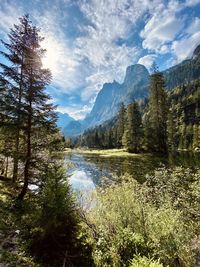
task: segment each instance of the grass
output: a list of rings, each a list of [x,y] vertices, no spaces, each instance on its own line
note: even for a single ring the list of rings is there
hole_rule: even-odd
[[[142,157],[145,155],[142,153],[137,154],[135,153],[130,153],[128,152],[124,149],[97,149],[81,148],[69,149],[71,148],[66,148],[65,151],[65,153],[74,153],[90,155],[97,155],[101,157],[136,157]]]

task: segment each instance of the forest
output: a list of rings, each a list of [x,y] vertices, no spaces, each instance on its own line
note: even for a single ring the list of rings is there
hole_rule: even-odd
[[[199,123],[200,119],[200,80],[193,80],[192,82],[176,87],[172,90],[168,91],[165,88],[165,79],[163,74],[157,71],[151,75],[150,79],[149,98],[131,103],[127,107],[122,103],[116,117],[101,125],[84,132],[75,143],[78,142],[78,145],[85,146],[91,148],[99,148],[103,149],[114,148],[126,148],[129,152],[138,153],[143,151],[150,152],[166,153],[166,151],[187,150],[199,150],[200,144],[200,127]],[[71,145],[74,145],[71,140]]]
[[[17,267],[93,267],[188,267],[199,266],[200,248],[200,169],[179,167],[171,168],[161,167],[146,175],[144,184],[139,182],[129,174],[115,177],[111,183],[104,182],[89,194],[77,196],[69,183],[65,161],[65,147],[74,145],[63,137],[56,125],[56,108],[46,90],[52,79],[51,70],[43,68],[42,59],[46,51],[41,46],[42,39],[39,29],[31,21],[28,15],[24,15],[11,30],[6,41],[2,41],[5,50],[1,51],[0,76],[0,216],[0,241],[1,247],[0,266]],[[111,148],[124,148],[130,153],[167,153],[171,150],[192,150],[199,154],[200,144],[200,80],[193,80],[169,91],[165,91],[165,79],[163,74],[155,68],[150,77],[149,98],[139,102],[134,102],[126,106],[122,103],[115,118],[104,124],[87,131],[76,140],[76,146],[102,149]]]

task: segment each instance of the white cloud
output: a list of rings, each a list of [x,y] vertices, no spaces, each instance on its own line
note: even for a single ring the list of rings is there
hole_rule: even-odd
[[[52,70],[53,78],[53,85],[60,90],[72,93],[78,90],[82,100],[90,102],[88,106],[84,106],[58,107],[63,110],[65,109],[72,117],[81,118],[90,110],[96,95],[102,87],[103,83],[115,80],[122,82],[125,72],[127,66],[138,62],[148,67],[156,57],[154,53],[162,54],[173,53],[176,63],[190,55],[196,45],[200,40],[199,34],[200,26],[200,18],[193,19],[187,29],[183,30],[185,22],[188,18],[185,16],[178,16],[179,12],[187,6],[191,7],[197,5],[200,1],[198,0],[188,0],[184,1],[172,0],[168,1],[160,0],[79,0],[75,1],[65,0],[55,0],[55,5],[49,0],[43,5],[46,9],[36,10],[32,10],[31,15],[35,22],[40,26],[42,30],[41,34],[45,36],[45,40],[43,46],[47,48],[47,53],[46,57],[43,61],[45,66]],[[0,18],[0,29],[4,32],[8,32],[9,27],[16,23],[16,18],[24,13],[21,7],[17,7],[7,1],[6,2],[1,1]],[[63,17],[59,8],[62,4],[64,8],[74,5],[81,10],[84,20],[77,21],[80,34],[70,40],[67,35],[67,29],[71,27],[70,20],[67,19],[68,14],[67,9],[62,12]],[[141,17],[146,25],[139,35],[143,38],[143,48],[146,48],[150,54],[140,58],[140,48],[133,45],[119,45],[119,40],[126,40],[133,31],[134,26],[137,31],[140,24],[136,24]],[[40,6],[41,1],[37,0],[38,2],[36,6]]]
[[[173,63],[175,64],[180,62],[186,59],[191,57],[194,50],[199,43],[200,45],[200,31],[192,35],[188,38],[184,38],[179,41],[174,41],[172,45],[172,51],[173,51],[175,55],[175,59]]]
[[[194,6],[198,4],[200,4],[200,0],[186,0],[185,5],[188,6]]]
[[[195,34],[195,33],[200,31],[200,18],[196,17],[192,19],[192,21],[188,28],[186,30],[187,33],[190,34]]]
[[[166,51],[166,45],[170,42],[174,40],[175,38],[180,32],[184,26],[184,17],[182,18],[177,18],[176,16],[176,12],[181,10],[183,7],[179,2],[175,1],[170,1],[167,6],[166,6],[162,4],[156,9],[151,17],[147,22],[143,30],[141,31],[140,36],[144,39],[143,42],[143,48],[150,50],[155,51],[158,53],[164,53],[169,50],[167,49]]]
[[[157,56],[154,54],[149,54],[151,55],[147,55],[139,59],[138,63],[143,65],[147,67],[146,68],[150,69]]]
[[[182,61],[187,58],[190,58],[192,55],[196,46],[200,44],[200,19],[197,17],[195,17],[188,26],[185,30],[185,35],[179,40],[175,40],[172,44],[171,50],[174,55],[174,59],[173,64],[176,64]]]
[[[6,1],[4,1],[4,3],[2,2],[0,7],[0,24],[1,34],[3,34],[5,38],[6,36],[7,38],[7,34],[12,26],[16,23],[16,19],[21,16],[22,8],[18,6],[18,9],[15,5],[11,5]]]
[[[179,12],[183,10],[184,8],[194,6],[200,3],[199,0],[176,1],[170,0],[166,5],[162,4],[155,10],[143,29],[140,34],[143,39],[143,48],[144,48],[151,52],[155,52],[158,54],[162,54],[171,53],[174,58],[173,60],[168,60],[168,62],[172,62],[172,64],[176,64],[189,57],[191,57],[192,53],[197,45],[200,43],[200,19],[197,17],[193,19],[188,27],[184,28],[188,19],[187,15],[181,17]],[[144,62],[144,64],[150,64],[151,60],[151,54],[141,59],[140,58],[140,62]]]
[[[87,113],[91,111],[92,107],[91,105],[87,105],[79,106],[81,105],[67,106],[61,106],[59,105],[57,109],[58,112],[65,113],[69,114],[71,117],[77,120],[81,120],[85,118],[84,117],[88,114]]]
[[[42,45],[47,51],[45,56],[43,60],[44,67],[49,68],[52,72],[53,78],[53,82],[54,86],[58,86],[60,90],[71,92],[77,89],[78,85],[79,87],[82,82],[81,74],[78,70],[80,65],[79,58],[75,55],[73,46],[69,44],[69,43],[63,31],[61,30],[60,25],[59,13],[54,10],[45,12],[41,16],[37,13],[33,14],[35,19],[42,30],[41,35],[45,37]]]
[[[107,0],[91,0],[90,2],[84,1],[79,1],[79,5],[81,10],[90,23],[88,26],[83,26],[81,31],[85,34],[76,40],[76,54],[83,60],[87,61],[91,68],[91,72],[86,78],[86,84],[85,88],[81,94],[83,101],[95,96],[105,82],[112,82],[114,79],[120,82],[123,80],[126,67],[138,61],[139,52],[137,48],[135,47],[128,46],[124,44],[120,46],[116,43],[120,39],[126,39],[129,35],[132,27],[140,16],[147,10],[150,5],[150,1],[138,1],[130,0],[132,1],[124,0],[119,1]]]

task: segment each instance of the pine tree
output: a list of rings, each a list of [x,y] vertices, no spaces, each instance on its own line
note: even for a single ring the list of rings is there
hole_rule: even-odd
[[[176,115],[174,103],[172,102],[169,110],[167,124],[167,134],[168,144],[168,148],[171,150],[175,150],[177,145],[176,143],[177,135],[176,131],[177,131]]]
[[[125,118],[126,110],[124,104],[122,103],[120,107],[118,115],[117,130],[117,147],[120,148],[122,147],[122,138],[124,133],[125,123]]]
[[[9,42],[7,43],[3,41],[2,42],[8,52],[1,51],[1,54],[11,63],[8,65],[1,63],[0,66],[2,70],[1,74],[1,78],[6,85],[6,89],[3,93],[5,98],[7,102],[3,104],[4,112],[5,113],[9,114],[9,122],[10,130],[15,131],[15,139],[13,159],[14,159],[13,170],[13,182],[17,181],[18,171],[19,158],[20,138],[20,132],[23,128],[23,116],[22,112],[23,108],[23,93],[26,81],[25,80],[25,63],[27,52],[29,48],[30,39],[31,27],[27,14],[24,17],[20,18],[20,23],[14,26],[11,30],[9,36]]]
[[[192,145],[193,149],[198,148],[196,147],[200,147],[200,125],[194,124],[193,127],[193,143]]]
[[[142,128],[142,122],[141,115],[140,113],[138,104],[135,102],[131,104],[130,104],[127,109],[127,126],[124,133],[123,138],[123,144],[126,149],[130,152],[137,153],[139,152],[141,148]]]
[[[23,93],[23,105],[24,112],[23,116],[24,132],[26,143],[26,147],[24,173],[24,184],[21,192],[18,197],[19,201],[23,199],[26,193],[28,187],[29,179],[31,175],[31,169],[33,162],[34,148],[33,144],[33,140],[34,134],[38,132],[42,128],[48,129],[49,132],[55,129],[55,122],[56,116],[54,112],[53,106],[47,102],[50,98],[45,91],[45,86],[49,84],[51,80],[51,72],[47,69],[43,69],[41,60],[45,52],[45,50],[41,48],[40,44],[43,38],[39,36],[39,29],[34,26],[27,16],[23,18],[27,21],[29,32],[29,37],[27,41],[28,47],[26,47],[26,53],[24,57],[24,79],[25,83]]]
[[[179,149],[186,149],[186,144],[185,140],[186,132],[186,124],[184,123],[182,123],[179,128],[179,134],[180,132],[179,139]]]
[[[150,80],[150,87],[149,108],[147,116],[149,118],[147,119],[148,123],[147,125],[148,129],[146,129],[147,135],[147,140],[148,144],[147,145],[150,150],[157,152],[166,152],[167,150],[167,115],[168,111],[167,104],[167,96],[165,90],[165,84],[163,74],[159,72],[156,71],[151,75]]]
[[[188,124],[186,127],[185,142],[185,148],[190,150],[192,149],[193,137],[193,128],[192,124]]]

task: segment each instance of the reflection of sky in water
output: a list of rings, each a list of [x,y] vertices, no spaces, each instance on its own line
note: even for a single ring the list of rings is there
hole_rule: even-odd
[[[150,155],[144,155],[136,157],[112,157],[106,158],[95,155],[84,155],[73,153],[71,154],[66,154],[65,161],[67,165],[69,165],[67,173],[69,178],[69,181],[75,191],[83,193],[84,192],[91,191],[97,186],[101,183],[102,177],[106,177],[112,180],[113,175],[121,176],[126,173],[131,175],[140,182],[145,181],[145,175],[153,172],[157,168],[163,166],[170,167],[178,166],[191,167],[196,166],[200,166],[200,153],[192,154],[179,153],[174,155],[175,154],[169,154],[169,156],[162,157]],[[71,163],[71,166],[68,164]]]
[[[33,184],[29,184],[31,185],[28,185],[29,190],[33,191],[37,191],[39,187],[40,186]]]
[[[95,188],[95,186],[92,180],[87,174],[85,171],[81,170],[73,170],[73,171],[69,178],[69,182],[72,186],[72,188],[76,191],[82,191],[91,190]]]

